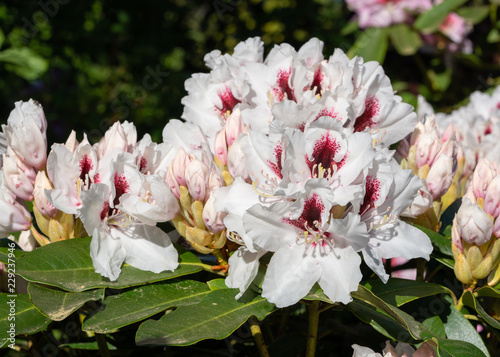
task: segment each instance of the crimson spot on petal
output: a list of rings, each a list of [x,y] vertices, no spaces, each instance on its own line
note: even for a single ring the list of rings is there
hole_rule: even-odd
[[[378,99],[373,96],[368,96],[365,102],[365,109],[362,115],[357,118],[354,125],[354,131],[359,132],[363,131],[367,128],[371,128],[372,126],[376,124],[372,119],[379,114],[380,110],[380,104]]]

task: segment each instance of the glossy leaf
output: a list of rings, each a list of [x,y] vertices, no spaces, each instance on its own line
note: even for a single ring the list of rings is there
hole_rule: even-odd
[[[348,52],[348,57],[358,56],[362,57],[366,61],[376,61],[380,63],[383,63],[388,47],[389,29],[387,28],[368,28],[360,34],[354,44]]]
[[[380,280],[374,280],[366,282],[364,286],[371,290],[371,292],[386,302],[390,304],[398,307],[412,301],[417,299],[442,293],[449,294],[453,297],[454,296],[450,289],[440,285],[420,281],[408,280],[404,279],[390,278],[386,285]]]
[[[15,324],[14,330],[16,335],[21,334],[33,334],[46,328],[51,321],[51,320],[38,311],[34,305],[30,302],[28,294],[22,294],[10,295],[1,293],[0,296],[0,331],[2,331],[2,336],[0,340],[0,344],[3,345],[7,337],[3,335],[11,329],[11,323]],[[15,314],[11,314],[11,306],[15,306]]]
[[[179,253],[180,262],[179,266],[174,272],[166,271],[157,274],[152,272],[143,271],[128,265],[124,264],[119,278],[112,282],[108,279],[95,272],[89,252],[91,237],[86,237],[57,242],[39,248],[20,257],[16,263],[17,273],[30,282],[40,283],[58,287],[70,291],[77,292],[101,287],[122,288],[175,278],[181,276],[195,273],[202,270],[202,264],[196,256],[180,247],[176,247]]]
[[[445,339],[438,339],[439,347],[439,352],[438,356],[443,357],[483,357],[486,355],[479,348],[472,344],[461,340]],[[486,356],[490,356],[487,353]]]
[[[99,349],[98,343],[94,341],[90,342],[87,342],[71,343],[59,345],[59,349],[60,348],[68,347],[75,350],[83,350],[98,351]],[[109,350],[117,350],[117,347],[107,342],[108,351]]]
[[[233,289],[223,289],[210,292],[199,304],[180,307],[174,311],[164,316],[159,321],[149,320],[140,326],[136,336],[137,345],[174,345],[181,346],[190,345],[204,339],[221,339],[227,337],[247,320],[250,316],[255,315],[260,321],[275,309],[274,305],[270,303],[259,295],[248,292],[239,300],[234,299],[239,290]]]
[[[500,292],[492,288],[488,287],[483,287],[474,294],[470,291],[466,291],[463,296],[462,300],[465,305],[473,308],[476,312],[480,314],[484,321],[494,328],[500,329],[500,321],[489,315],[482,305],[478,300],[477,297],[487,297],[491,298],[500,299]]]
[[[446,296],[443,298],[450,303],[449,311],[447,316],[443,321],[446,333],[448,339],[464,341],[473,345],[479,349],[484,355],[489,356],[488,351],[476,329],[455,307],[450,297]]]
[[[415,225],[415,227],[419,229],[425,233],[429,238],[435,247],[437,247],[439,251],[443,254],[448,256],[453,257],[453,254],[451,248],[451,239],[440,234],[432,230],[425,227],[419,225]]]
[[[409,26],[405,24],[401,24],[390,27],[390,35],[391,41],[398,53],[404,56],[412,55],[416,53],[423,43],[420,34],[414,30]]]
[[[61,321],[78,309],[87,301],[93,301],[102,300],[104,297],[104,289],[91,290],[77,293],[73,292],[67,292],[53,289],[38,285],[31,282],[28,286],[28,293],[33,304],[45,315],[56,321]]]
[[[333,303],[325,294],[318,284],[315,284],[309,293],[302,299],[311,301],[312,300],[317,300],[325,302],[330,304],[334,304]]]
[[[347,308],[353,313],[362,321],[371,325],[374,329],[388,338],[408,343],[415,343],[416,341],[402,325],[394,319],[379,311],[375,307],[361,301],[354,300],[354,301],[348,304]]]
[[[214,279],[210,281],[207,282],[209,288],[213,291],[213,290],[226,289],[228,288],[225,283],[225,279],[221,278],[217,279]]]
[[[445,330],[444,325],[440,317],[436,315],[428,318],[421,323],[432,333],[437,337],[442,338],[446,338],[446,334]]]
[[[419,16],[414,23],[414,27],[419,30],[426,34],[436,31],[449,13],[467,1],[465,0],[444,0],[443,2],[434,6],[424,13]]]
[[[90,331],[103,334],[111,332],[117,329],[144,319],[172,307],[189,305],[199,303],[210,291],[208,285],[200,282],[189,280],[184,280],[179,282],[160,284],[146,285],[112,296],[107,296],[103,303],[103,308],[85,320],[82,327],[84,331]]]

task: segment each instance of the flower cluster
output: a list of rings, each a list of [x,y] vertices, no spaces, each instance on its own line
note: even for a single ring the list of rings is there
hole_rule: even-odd
[[[332,301],[350,302],[350,292],[356,290],[361,277],[359,252],[370,267],[383,279],[388,279],[381,259],[396,257],[428,259],[432,246],[423,233],[400,220],[399,216],[412,202],[421,186],[420,180],[409,170],[401,170],[388,146],[404,138],[416,123],[416,116],[411,107],[394,94],[390,81],[376,62],[366,62],[357,57],[351,60],[339,49],[328,59],[323,58],[321,41],[313,38],[297,51],[287,44],[277,46],[263,59],[263,44],[257,39],[250,39],[236,47],[233,56],[215,51],[204,57],[211,73],[195,75],[185,83],[189,94],[183,100],[185,107],[183,117],[187,122],[200,125],[212,146],[226,185],[213,191],[215,210],[224,213],[223,222],[229,239],[242,245],[229,259],[229,275],[225,283],[244,292],[256,276],[262,256],[271,254],[263,284],[263,296],[280,307],[293,304],[305,296],[316,282]]]

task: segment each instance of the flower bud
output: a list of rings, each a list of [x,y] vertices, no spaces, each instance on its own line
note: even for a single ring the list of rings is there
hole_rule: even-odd
[[[456,220],[458,232],[461,238],[468,243],[472,245],[482,245],[490,240],[493,232],[493,222],[486,212],[483,211],[477,204],[473,203],[466,197],[463,200],[462,204],[456,215]]]
[[[187,186],[185,175],[186,175],[186,169],[187,165],[192,161],[189,155],[187,155],[183,147],[180,147],[174,159],[171,164],[172,170],[173,175],[179,185]]]
[[[210,196],[205,204],[203,211],[203,217],[204,223],[208,230],[213,233],[220,233],[225,227],[223,222],[223,218],[228,214],[224,212],[217,212],[213,204],[215,200],[214,196]]]
[[[20,101],[15,103],[15,108],[10,114],[8,120],[8,125],[2,125],[2,127],[9,145],[22,161],[40,171],[45,165],[47,157],[47,149],[46,132],[47,124],[43,110],[40,104],[31,99],[27,102]]]
[[[433,164],[428,173],[426,179],[428,189],[434,200],[436,200],[443,196],[448,190],[452,183],[454,175],[454,169],[456,165],[456,159],[453,158],[446,155],[441,155]]]
[[[484,199],[484,203],[483,210],[491,216],[497,218],[500,214],[500,173],[489,183]]]
[[[28,230],[31,225],[31,215],[24,204],[18,201],[15,196],[4,184],[4,175],[0,173],[0,204],[2,208],[2,213],[0,216],[0,233],[4,236],[10,233]]]
[[[73,130],[72,130],[69,136],[64,145],[71,153],[74,153],[79,144],[76,138],[76,132]],[[86,136],[85,139],[83,140],[86,140]]]
[[[481,159],[478,163],[475,169],[473,174],[471,183],[473,192],[476,198],[485,198],[487,188],[489,184],[497,174],[494,167],[489,160],[485,159]]]
[[[33,194],[36,206],[40,212],[44,215],[52,218],[56,214],[58,210],[49,202],[45,194],[45,189],[53,189],[52,185],[49,180],[45,172],[46,171],[39,171],[36,177],[34,187]]]
[[[191,196],[194,200],[204,202],[207,189],[207,184],[209,171],[207,166],[193,156],[193,160],[187,165],[186,170],[186,181],[189,192]]]
[[[247,125],[245,125],[242,119],[241,113],[239,108],[235,108],[231,115],[228,118],[226,123],[225,128],[227,147],[231,147],[231,146],[241,133],[247,133],[249,129]]]
[[[245,155],[242,149],[240,144],[242,140],[238,140],[233,143],[228,153],[228,160],[227,164],[229,173],[233,178],[240,177],[244,180],[248,180],[249,176],[246,169],[245,159]],[[226,182],[226,185],[229,185],[231,183]]]
[[[173,166],[170,166],[168,170],[167,171],[165,179],[170,188],[172,193],[179,199],[180,197],[180,188],[178,183],[173,172]]]
[[[21,199],[25,201],[29,201],[33,200],[33,182],[30,178],[34,173],[33,168],[25,166],[14,157],[3,154],[3,175],[5,180],[4,183],[10,190],[14,194]]]

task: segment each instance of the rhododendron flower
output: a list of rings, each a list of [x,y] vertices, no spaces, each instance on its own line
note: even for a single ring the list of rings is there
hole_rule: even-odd
[[[437,355],[435,349],[428,343],[423,343],[416,351],[408,344],[400,342],[397,343],[396,347],[393,347],[389,341],[386,341],[386,345],[382,352],[383,354],[378,353],[367,347],[356,345],[352,345],[353,351],[354,349],[353,357],[436,357]]]
[[[347,0],[348,5],[358,16],[359,25],[361,28],[372,27],[386,27],[390,25],[410,21],[412,13],[419,14],[432,7],[432,2],[429,0],[373,0]]]

